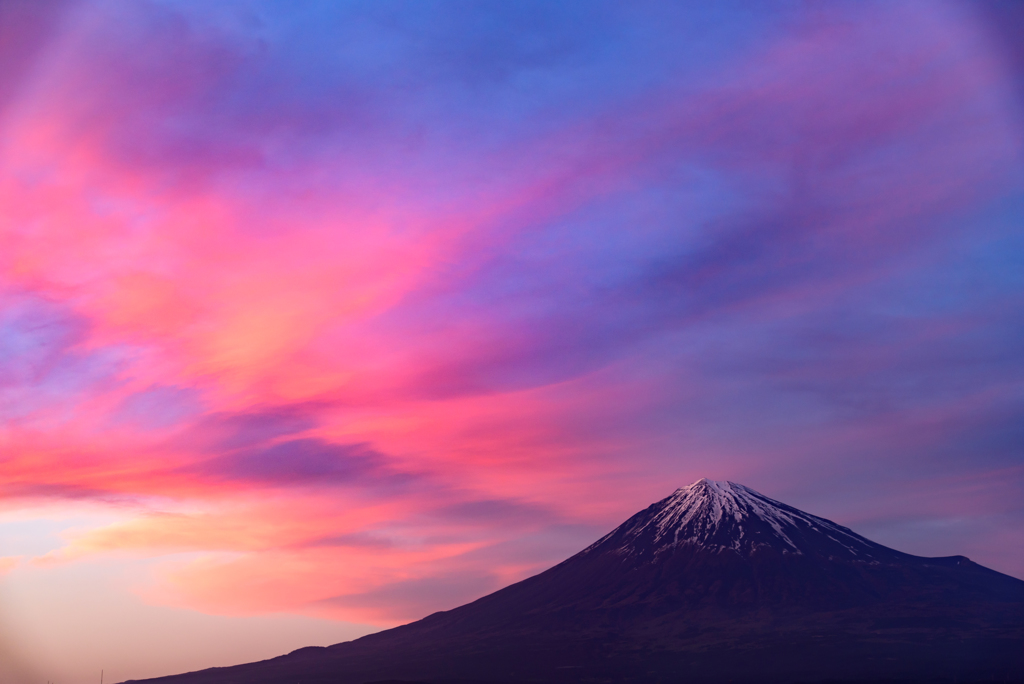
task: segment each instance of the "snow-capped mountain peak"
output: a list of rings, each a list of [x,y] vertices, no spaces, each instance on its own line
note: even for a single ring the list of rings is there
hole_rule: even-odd
[[[732,482],[701,479],[688,486],[678,489],[666,498],[634,516],[586,550],[588,554],[599,549],[624,555],[659,556],[673,549],[690,546],[714,550],[729,549],[742,555],[767,546],[783,553],[837,556],[867,561],[890,555],[892,551],[868,540],[837,524],[773,500],[746,486]]]

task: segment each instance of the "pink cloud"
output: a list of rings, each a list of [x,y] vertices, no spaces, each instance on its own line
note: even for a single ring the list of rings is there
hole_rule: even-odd
[[[418,598],[432,592],[457,602],[528,574],[635,507],[701,475],[794,472],[837,443],[849,454],[883,445],[922,451],[969,431],[970,417],[1012,407],[1015,377],[941,398],[919,391],[871,424],[835,409],[870,378],[904,367],[917,350],[968,335],[978,319],[924,315],[845,346],[830,336],[820,359],[801,331],[835,311],[864,313],[858,297],[874,283],[915,268],[925,246],[964,229],[946,219],[968,214],[1013,185],[1022,142],[1000,63],[952,13],[879,5],[854,16],[807,19],[713,67],[697,81],[670,81],[552,125],[524,126],[513,139],[416,139],[392,118],[373,122],[370,147],[401,127],[373,156],[337,131],[314,138],[321,150],[296,143],[288,108],[249,118],[216,98],[248,73],[251,45],[170,21],[109,45],[100,19],[67,28],[4,115],[0,168],[0,275],[5,288],[57,306],[52,318],[74,328],[48,357],[11,382],[19,402],[42,396],[45,374],[60,391],[3,429],[3,494],[11,498],[95,498],[138,511],[135,519],[78,534],[40,563],[122,554],[162,557],[146,598],[221,613],[296,611],[388,624],[440,606]],[[556,524],[582,526],[560,548],[517,562],[529,536]],[[185,145],[194,121],[225,138]],[[159,47],[177,45],[177,61],[145,43],[148,35]],[[465,577],[464,591],[437,578]],[[301,111],[294,126],[313,130]]]

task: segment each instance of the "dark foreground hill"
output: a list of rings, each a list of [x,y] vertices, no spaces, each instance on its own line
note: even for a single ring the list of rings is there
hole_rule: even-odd
[[[638,513],[592,546],[549,570],[454,610],[434,614],[414,623],[327,648],[306,648],[268,661],[149,680],[152,684],[357,684],[380,680],[510,682],[694,682],[894,681],[911,682],[1024,681],[1024,582],[978,565],[964,557],[922,558],[884,547],[827,520],[797,510],[738,484],[701,480]]]

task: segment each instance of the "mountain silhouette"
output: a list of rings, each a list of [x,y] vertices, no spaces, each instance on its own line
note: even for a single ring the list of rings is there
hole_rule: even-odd
[[[268,661],[147,680],[155,684],[304,683],[359,684],[372,681],[463,682],[680,682],[950,681],[1024,681],[1024,582],[986,568],[962,556],[927,558],[902,553],[871,541],[842,526],[771,499],[743,485],[702,479],[641,511],[589,547],[551,569],[458,608],[433,614],[413,623],[326,648],[305,648]]]

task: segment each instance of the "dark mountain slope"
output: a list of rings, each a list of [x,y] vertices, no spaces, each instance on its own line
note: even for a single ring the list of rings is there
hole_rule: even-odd
[[[150,680],[164,684],[226,684],[230,682],[336,682],[340,684],[389,679],[568,682],[573,681],[670,682],[869,680],[1024,680],[1024,582],[977,565],[964,557],[922,558],[888,549],[836,524],[782,504],[738,484],[701,480],[640,512],[587,549],[547,571],[464,606],[404,626],[331,647],[303,649],[270,661]]]

